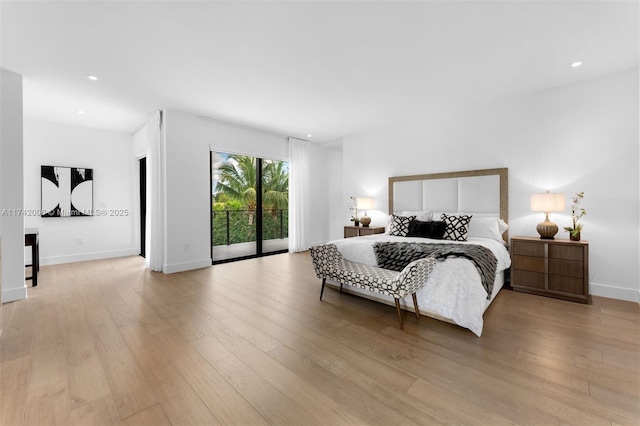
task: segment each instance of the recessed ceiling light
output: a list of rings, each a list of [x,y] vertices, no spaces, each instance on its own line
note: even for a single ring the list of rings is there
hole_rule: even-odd
[[[307,137],[310,138],[313,136],[310,134],[308,134]]]
[[[580,67],[582,64],[582,62],[581,61],[578,61],[571,63],[571,67],[574,68]]]
[[[83,115],[85,114],[85,111],[83,110],[77,110],[76,112],[78,113],[76,114]]]
[[[92,81],[96,81],[99,80],[99,77],[95,76],[96,75],[87,74],[87,78]]]

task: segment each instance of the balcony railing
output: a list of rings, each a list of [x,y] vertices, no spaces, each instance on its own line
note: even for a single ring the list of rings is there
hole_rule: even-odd
[[[212,221],[212,240],[214,246],[225,245],[256,241],[256,210],[214,210]],[[275,210],[263,210],[263,240],[278,239],[288,238],[288,209],[279,209]]]

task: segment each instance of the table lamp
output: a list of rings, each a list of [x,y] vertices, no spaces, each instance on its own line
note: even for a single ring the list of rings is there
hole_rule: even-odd
[[[360,217],[360,221],[364,227],[368,227],[371,222],[371,218],[367,214],[367,209],[373,209],[374,205],[374,199],[367,197],[358,197],[356,201],[357,208],[364,210],[364,215]]]
[[[548,191],[545,193],[531,194],[531,211],[541,212],[545,212],[545,220],[537,225],[536,229],[539,234],[541,239],[554,239],[555,234],[558,232],[558,226],[549,220],[549,212],[560,212],[565,211],[565,195],[557,193],[549,193]]]

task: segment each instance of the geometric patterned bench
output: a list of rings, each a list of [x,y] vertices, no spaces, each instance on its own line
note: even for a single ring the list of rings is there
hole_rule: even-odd
[[[412,295],[416,316],[420,317],[417,299],[415,294],[425,283],[437,260],[431,257],[415,260],[409,264],[400,272],[352,262],[344,260],[334,244],[322,244],[310,248],[315,272],[318,278],[322,278],[322,285],[320,295],[321,301],[327,277],[340,283],[340,292],[344,283],[374,292],[392,296],[394,299],[401,329],[403,329],[403,322],[399,300],[409,294]]]

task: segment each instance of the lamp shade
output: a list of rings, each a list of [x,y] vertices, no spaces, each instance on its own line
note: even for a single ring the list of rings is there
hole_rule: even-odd
[[[565,195],[558,193],[550,193],[549,192],[545,193],[531,194],[531,211],[542,212],[560,212],[565,211]]]
[[[374,205],[374,200],[373,198],[365,197],[358,197],[356,200],[357,208],[359,209],[366,210],[373,209]]]

